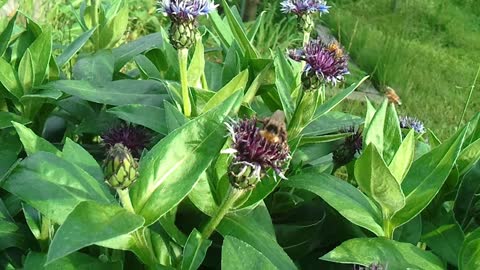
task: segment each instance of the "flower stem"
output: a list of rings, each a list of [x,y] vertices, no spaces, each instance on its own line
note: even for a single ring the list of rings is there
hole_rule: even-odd
[[[129,194],[129,189],[127,188],[123,189],[117,188],[119,189],[116,189],[119,196],[120,202],[121,202],[123,207],[128,211],[132,213],[135,213]]]
[[[187,71],[188,59],[188,49],[184,48],[182,49],[178,49],[178,56],[180,72],[180,77],[182,96],[183,102],[184,114],[187,118],[191,116],[191,105],[188,88],[188,80],[187,76],[188,70]]]
[[[473,83],[470,90],[469,95],[466,102],[458,127],[460,127],[462,123],[466,113],[468,107],[470,103],[471,98],[474,90],[476,86],[477,80],[480,74],[480,65],[476,75]]]
[[[389,219],[384,219],[384,226],[383,226],[385,237],[389,239],[393,240],[393,236],[394,230],[393,224],[391,223]]]
[[[202,239],[208,239],[215,230],[218,225],[219,225],[221,221],[231,208],[238,199],[244,192],[245,190],[233,188],[231,185],[226,196],[219,207],[217,212],[210,220],[205,227],[202,233]]]
[[[310,32],[304,31],[303,40],[303,47],[304,47],[309,43],[310,37]]]

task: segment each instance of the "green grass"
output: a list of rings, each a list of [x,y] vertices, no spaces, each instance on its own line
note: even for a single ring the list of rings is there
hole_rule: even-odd
[[[378,0],[374,1],[360,0],[333,0],[328,2],[333,6],[329,15],[323,17],[327,24],[349,51],[356,64],[363,70],[370,74],[377,87],[390,86],[397,90],[404,104],[399,110],[400,114],[415,116],[421,119],[443,139],[454,133],[458,125],[475,76],[480,64],[480,8],[472,1],[449,0],[445,1],[423,0],[398,1],[397,8],[392,10],[392,0]],[[480,111],[480,94],[477,86],[473,92],[471,103],[466,112],[464,122]],[[359,113],[365,108],[361,104],[344,104],[341,109]]]

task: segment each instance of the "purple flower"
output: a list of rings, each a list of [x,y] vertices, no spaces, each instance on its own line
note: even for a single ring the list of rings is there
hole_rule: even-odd
[[[226,125],[231,134],[232,140],[232,147],[222,152],[233,154],[233,160],[230,166],[230,177],[232,185],[237,188],[253,188],[270,167],[280,178],[285,179],[284,173],[284,166],[290,158],[289,146],[285,140],[281,140],[276,142],[268,137],[263,135],[263,128],[258,127],[259,121],[255,118],[251,119],[246,119]]]
[[[362,130],[358,129],[356,131],[354,127],[351,127],[343,132],[349,132],[353,134],[345,138],[344,143],[339,146],[333,153],[333,157],[332,158],[334,162],[336,169],[347,164],[353,160],[356,154],[360,154],[363,148]]]
[[[423,122],[418,119],[414,117],[405,116],[401,116],[399,119],[400,123],[400,127],[406,129],[414,129],[414,131],[421,134],[425,133],[425,128]]]
[[[161,0],[157,2],[159,6],[158,11],[165,14],[170,17],[174,21],[194,21],[198,16],[205,15],[216,9],[217,5],[215,5],[212,1],[208,0]]]
[[[356,270],[386,270],[388,269],[387,266],[383,266],[383,265],[378,263],[374,263],[367,267],[364,267],[355,265],[353,269]]]
[[[318,12],[322,14],[327,13],[330,6],[327,5],[325,0],[284,0],[281,4],[281,11],[285,13],[294,13],[300,16],[304,14],[309,14]]]
[[[139,127],[128,124],[122,123],[122,124],[112,128],[105,133],[101,136],[103,143],[107,148],[111,148],[117,144],[121,144],[129,149],[135,158],[139,158],[142,152],[146,147],[150,141],[150,137],[147,130],[143,127]]]
[[[294,60],[298,61],[300,60],[306,62],[304,73],[305,77],[310,77],[315,76],[319,79],[334,86],[339,82],[344,80],[344,75],[349,74],[348,65],[348,55],[344,54],[344,50],[336,41],[327,44],[319,40],[312,40],[306,45],[304,49],[298,49],[290,52],[290,57]]]

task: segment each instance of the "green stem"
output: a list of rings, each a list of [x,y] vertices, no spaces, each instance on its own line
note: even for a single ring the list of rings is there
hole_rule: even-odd
[[[303,44],[304,48],[309,42],[310,38],[310,32],[306,32],[305,30],[303,37]]]
[[[394,230],[393,224],[391,223],[389,219],[384,219],[384,226],[383,226],[385,237],[389,239],[393,240],[393,236]]]
[[[180,72],[181,90],[183,102],[184,114],[187,118],[191,116],[191,106],[188,88],[188,80],[187,76],[188,72],[187,68],[188,62],[188,49],[184,48],[182,49],[178,49],[178,56]]]
[[[128,211],[132,213],[135,213],[129,194],[129,189],[127,188],[123,189],[116,189],[119,196],[120,202],[121,202],[123,207]]]
[[[44,216],[42,216],[41,225],[40,235],[38,241],[39,239],[39,244],[42,251],[47,251],[50,243],[49,244],[50,238],[50,234],[51,220]]]
[[[219,225],[221,221],[241,195],[244,193],[244,190],[233,188],[231,185],[227,194],[220,206],[217,212],[210,220],[205,227],[202,233],[202,239],[208,239],[215,230],[218,225]]]
[[[468,107],[470,103],[473,92],[474,88],[475,90],[476,83],[480,73],[480,65],[476,75],[473,83],[470,90],[468,98],[464,107],[464,109],[459,123],[458,127],[460,127],[462,123],[466,113]]]
[[[201,81],[202,89],[207,90],[208,90],[208,84],[205,73],[204,71],[201,76]]]
[[[92,28],[98,26],[99,22],[99,11],[101,0],[91,0],[91,12],[92,24]],[[95,49],[98,50],[100,45],[100,37],[99,32],[98,30],[96,35],[95,33]]]

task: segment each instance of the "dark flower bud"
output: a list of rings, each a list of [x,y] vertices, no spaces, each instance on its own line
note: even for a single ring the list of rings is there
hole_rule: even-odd
[[[344,143],[339,146],[333,153],[333,157],[332,157],[335,167],[338,168],[345,165],[349,163],[354,159],[356,154],[360,154],[361,150],[362,150],[363,144],[362,134],[361,130],[354,130],[354,128],[351,128],[345,131],[354,133],[353,134],[345,138]]]
[[[134,182],[135,182],[138,176],[138,162],[134,158],[127,147],[119,143],[109,149],[103,164],[103,168],[106,182],[114,188],[123,189],[127,188]]]
[[[150,141],[150,137],[149,132],[145,128],[131,125],[127,124],[121,124],[121,125],[114,127],[110,129],[101,136],[103,144],[107,147],[107,150],[117,144],[122,144],[130,150],[132,154],[135,158],[139,158],[142,152],[147,146]]]

